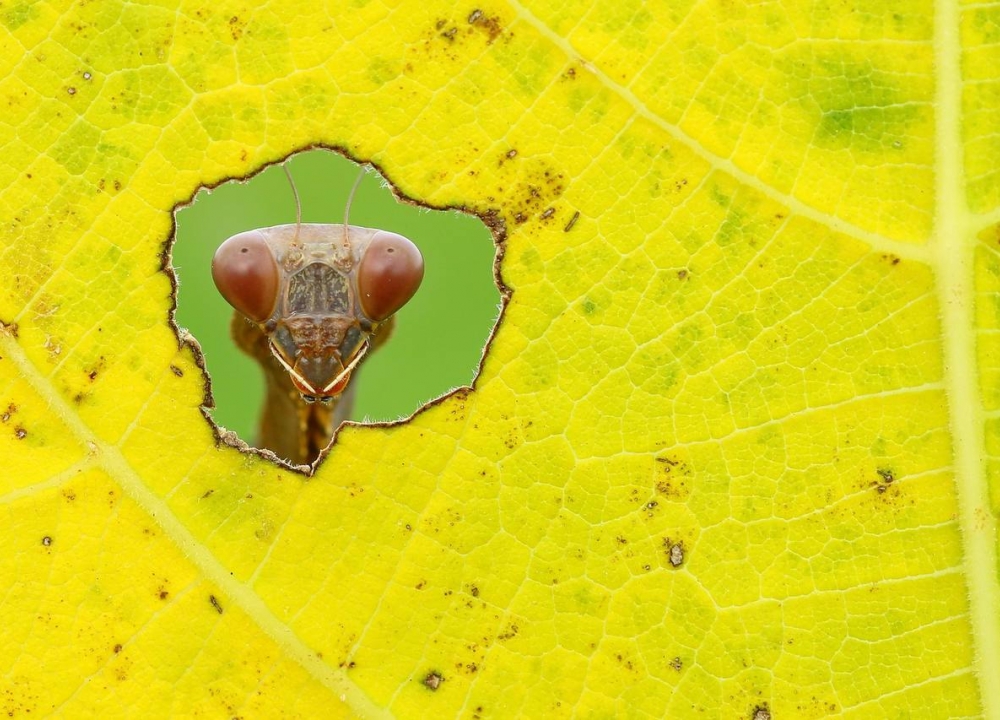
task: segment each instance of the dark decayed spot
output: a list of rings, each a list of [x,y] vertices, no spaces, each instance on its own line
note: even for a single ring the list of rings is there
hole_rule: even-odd
[[[424,686],[433,691],[436,691],[444,680],[443,676],[438,671],[432,671],[424,678],[423,682]]]
[[[892,470],[887,468],[878,468],[876,471],[880,478],[880,482],[876,484],[876,491],[879,493],[884,493],[895,480],[894,474]]]
[[[669,552],[669,560],[672,566],[678,567],[684,562],[683,546],[679,543],[671,546]]]
[[[0,334],[6,334],[14,339],[18,339],[18,332],[19,328],[17,323],[7,323],[1,320],[0,321]]]
[[[491,44],[500,36],[503,30],[498,16],[487,17],[481,9],[474,9],[467,18],[469,24],[487,33],[488,37],[487,43]]]

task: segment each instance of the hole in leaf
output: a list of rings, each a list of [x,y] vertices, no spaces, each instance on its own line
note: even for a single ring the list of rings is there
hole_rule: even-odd
[[[370,169],[359,185],[350,210],[350,225],[393,231],[413,241],[423,255],[425,274],[417,294],[397,313],[391,337],[367,357],[351,382],[358,386],[349,419],[370,422],[391,421],[407,417],[425,403],[473,380],[498,313],[500,294],[493,277],[494,247],[489,230],[475,217],[454,211],[433,211],[397,201],[379,174]],[[258,421],[264,400],[264,377],[258,362],[240,351],[229,334],[233,308],[220,296],[212,280],[211,266],[214,253],[223,240],[243,231],[295,223],[295,200],[280,165],[272,165],[246,182],[234,181],[199,191],[192,204],[177,211],[172,263],[178,278],[177,325],[190,331],[202,346],[216,407],[211,413],[215,422],[255,446]],[[332,152],[316,150],[297,155],[287,163],[301,198],[302,223],[342,224],[346,201],[360,166]]]

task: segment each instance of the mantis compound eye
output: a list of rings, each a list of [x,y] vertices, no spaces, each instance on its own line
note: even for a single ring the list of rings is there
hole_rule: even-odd
[[[278,266],[270,249],[259,231],[248,231],[230,237],[217,249],[212,262],[212,275],[216,286],[223,298],[238,311],[255,322],[262,323],[272,314],[277,300],[279,280]]]
[[[357,279],[361,305],[364,312],[372,321],[379,322],[386,319],[400,309],[415,293],[419,287],[424,273],[423,257],[417,247],[408,239],[395,233],[380,231],[372,239],[360,261],[357,273]]]

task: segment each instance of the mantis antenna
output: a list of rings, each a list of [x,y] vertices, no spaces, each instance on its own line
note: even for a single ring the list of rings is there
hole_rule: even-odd
[[[288,168],[286,163],[282,163],[282,167],[290,184],[294,197],[296,208],[296,227],[294,236],[292,242],[297,242],[301,225],[301,206],[299,197],[296,186]]]
[[[360,171],[355,181],[349,194],[345,208],[343,226],[343,246],[348,257],[350,257],[349,226],[349,213],[355,195],[366,172],[365,166],[361,166]]]

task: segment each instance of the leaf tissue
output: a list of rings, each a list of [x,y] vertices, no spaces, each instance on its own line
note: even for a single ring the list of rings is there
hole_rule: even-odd
[[[477,717],[1000,718],[1000,588],[996,550],[1000,429],[1000,6],[994,3],[787,0],[783,2],[377,2],[268,4],[11,2],[0,7],[0,144],[0,708],[10,716]],[[492,227],[508,300],[476,381],[396,426],[347,426],[311,477],[224,442],[202,412],[212,401],[198,348],[172,325],[171,211],[202,187],[245,176],[314,145],[377,164],[402,195],[427,206],[465,208]]]

